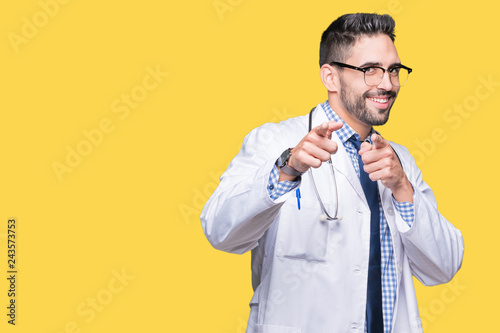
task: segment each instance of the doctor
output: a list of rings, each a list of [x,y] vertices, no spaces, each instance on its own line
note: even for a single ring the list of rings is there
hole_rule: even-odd
[[[450,281],[461,266],[464,248],[462,234],[439,213],[433,192],[423,180],[420,171],[406,148],[384,139],[372,126],[385,124],[400,89],[406,82],[412,69],[402,65],[394,44],[394,21],[390,16],[373,14],[347,14],[336,19],[322,35],[320,50],[321,79],[328,92],[328,100],[314,108],[309,115],[286,120],[278,124],[265,124],[247,135],[240,151],[221,178],[220,184],[203,209],[201,219],[205,234],[214,248],[240,254],[252,250],[252,281],[254,290],[247,333],[422,332],[412,275],[425,285],[436,285]]]

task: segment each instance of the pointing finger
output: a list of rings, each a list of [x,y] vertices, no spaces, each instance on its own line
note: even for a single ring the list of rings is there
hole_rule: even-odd
[[[389,145],[388,141],[384,139],[379,135],[375,133],[371,135],[371,138],[373,143],[376,149],[384,148],[385,147],[389,146]]]
[[[328,122],[328,126],[327,137],[330,138],[331,138],[332,133],[335,131],[339,130],[343,125],[344,124],[340,122],[330,121]]]
[[[325,137],[327,133],[328,129],[328,125],[326,122],[314,128],[313,128],[312,132],[313,130],[318,136]]]
[[[313,131],[319,136],[331,139],[331,136],[333,132],[341,128],[344,125],[340,122],[331,121],[323,123],[322,124],[314,128]]]

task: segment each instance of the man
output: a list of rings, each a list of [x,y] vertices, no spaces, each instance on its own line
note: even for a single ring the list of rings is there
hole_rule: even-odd
[[[251,309],[247,332],[273,333],[380,332],[422,332],[412,275],[426,286],[449,282],[461,266],[464,247],[461,233],[438,212],[434,196],[406,148],[383,139],[371,126],[384,124],[400,89],[406,82],[411,69],[401,64],[394,43],[394,20],[388,15],[364,14],[349,14],[340,17],[323,33],[320,48],[321,79],[328,92],[328,100],[311,111],[310,115],[289,119],[278,124],[266,124],[254,130],[245,138],[242,148],[221,178],[221,182],[203,209],[201,218],[205,234],[215,248],[232,253],[242,253],[252,250],[252,281],[255,293],[250,303]]]

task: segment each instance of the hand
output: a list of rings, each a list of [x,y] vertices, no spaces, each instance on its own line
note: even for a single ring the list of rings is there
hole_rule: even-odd
[[[288,165],[296,170],[303,172],[307,171],[311,167],[317,168],[324,162],[329,160],[331,155],[337,152],[337,146],[336,142],[331,140],[332,133],[343,126],[342,122],[328,121],[312,129],[292,150]],[[289,178],[280,173],[280,180]]]
[[[380,180],[385,187],[391,190],[395,199],[400,202],[405,201],[412,202],[413,192],[413,188],[406,176],[396,154],[388,142],[379,135],[374,133],[371,137],[373,145],[367,142],[363,142],[359,152],[364,164],[364,170],[368,173],[371,180],[375,181]]]

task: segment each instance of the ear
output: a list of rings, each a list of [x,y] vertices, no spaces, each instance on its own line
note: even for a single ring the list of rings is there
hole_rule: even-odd
[[[338,69],[328,64],[324,64],[321,68],[320,71],[321,79],[323,84],[329,92],[338,92],[340,87],[339,74]]]

